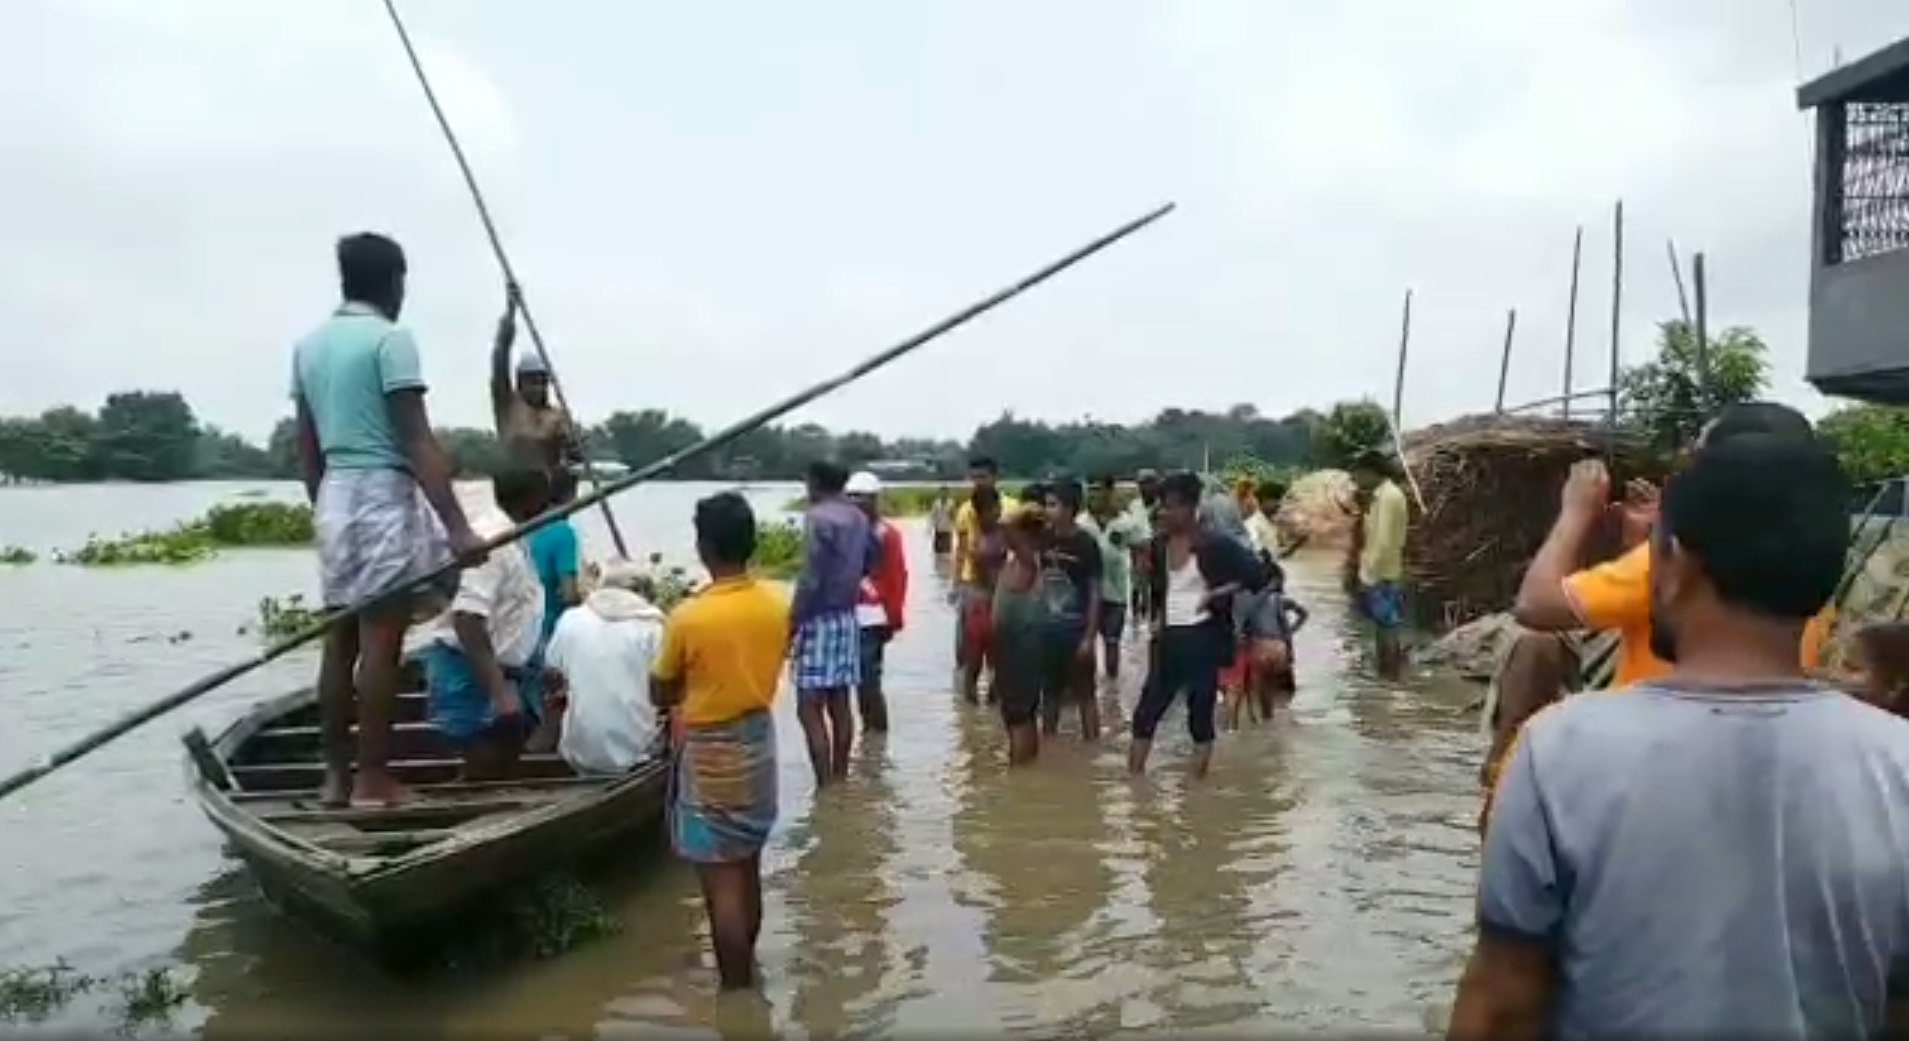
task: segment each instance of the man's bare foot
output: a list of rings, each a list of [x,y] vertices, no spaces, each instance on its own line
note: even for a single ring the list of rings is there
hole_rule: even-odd
[[[328,809],[338,809],[348,807],[352,799],[352,782],[350,769],[328,768],[319,795],[319,806]]]
[[[366,777],[361,775],[353,786],[350,803],[353,808],[379,809],[399,807],[415,800],[415,794],[391,777]]]

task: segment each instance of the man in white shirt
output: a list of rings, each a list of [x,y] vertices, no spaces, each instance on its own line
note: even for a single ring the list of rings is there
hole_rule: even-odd
[[[466,779],[476,780],[507,773],[541,714],[542,667],[540,641],[544,602],[544,590],[520,541],[493,550],[482,564],[462,571],[451,607],[428,625],[429,642],[418,652],[425,668],[432,726],[464,749]],[[493,538],[540,514],[549,503],[549,479],[541,470],[515,470],[496,475],[491,486],[497,509],[485,511],[472,524],[480,538]]]
[[[637,592],[645,573],[639,565],[619,558],[603,565],[597,589],[559,620],[545,651],[546,676],[553,704],[552,713],[560,718],[559,754],[580,774],[615,775],[625,773],[652,755],[659,731],[657,714],[650,697],[650,671],[662,641],[665,614]],[[562,708],[554,707],[560,695]]]

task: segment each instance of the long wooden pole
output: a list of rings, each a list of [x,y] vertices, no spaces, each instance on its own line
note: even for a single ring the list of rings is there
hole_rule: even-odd
[[[1395,436],[1395,446],[1397,432],[1402,429],[1402,402],[1411,328],[1413,291],[1408,287],[1403,298],[1400,335],[1396,358],[1395,379],[1391,412],[1391,418]],[[1398,448],[1402,453],[1402,444]]]
[[[470,163],[457,135],[437,97],[394,1],[384,0],[384,6],[417,80],[462,175],[497,262],[509,287],[510,303],[522,317],[532,345],[547,374],[552,394],[559,409],[568,419],[581,454],[584,474],[594,489],[599,485],[579,423],[570,407],[544,341]],[[605,499],[599,503],[618,556],[628,559],[628,548],[609,502]]]
[[[1620,198],[1615,205],[1613,224],[1613,252],[1614,258],[1611,311],[1611,338],[1609,366],[1608,422],[1614,432],[1617,426],[1620,392],[1622,295],[1624,259],[1624,205]]]
[[[1422,515],[1425,511],[1425,502],[1407,461],[1402,438],[1402,403],[1411,326],[1413,291],[1408,287],[1403,300],[1400,339],[1397,354],[1392,410],[1388,415],[1388,431],[1399,468],[1403,474]]]
[[[1692,276],[1695,304],[1694,321],[1692,325],[1696,348],[1696,363],[1699,403],[1705,414],[1709,414],[1713,406],[1710,396],[1711,378],[1707,312],[1707,275],[1705,253],[1699,252],[1692,257]]]
[[[1175,204],[1168,203],[1121,226],[1013,284],[859,363],[844,373],[814,385],[737,422],[719,432],[520,525],[484,543],[483,551],[493,551],[671,470],[686,461],[718,449],[812,401],[860,379],[965,324],[1146,227],[1173,211]],[[1,800],[127,733],[323,636],[330,627],[458,571],[460,564],[452,560],[425,575],[343,609],[270,646],[252,658],[212,674],[179,691],[135,711],[0,782]]]
[[[1517,310],[1513,308],[1508,310],[1506,326],[1503,341],[1495,401],[1494,412],[1502,414],[1504,410],[1504,405],[1507,386],[1509,361],[1512,351],[1517,320]]]
[[[1687,328],[1693,321],[1690,299],[1687,293],[1680,260],[1673,239],[1667,239],[1666,244],[1668,259],[1679,303],[1681,317]]]
[[[1574,380],[1574,362],[1583,238],[1583,228],[1581,224],[1575,229],[1572,257],[1563,363],[1563,380],[1560,400],[1563,418],[1570,419]]]

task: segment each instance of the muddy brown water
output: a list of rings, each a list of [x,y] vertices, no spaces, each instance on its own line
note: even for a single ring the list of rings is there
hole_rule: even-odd
[[[298,1034],[354,1026],[450,1037],[866,1036],[964,1030],[1071,1036],[1250,1027],[1306,1032],[1365,1027],[1423,1033],[1440,1022],[1467,939],[1476,864],[1477,726],[1461,712],[1472,691],[1423,681],[1388,687],[1370,677],[1330,560],[1298,560],[1291,587],[1314,612],[1298,646],[1300,691],[1290,717],[1222,737],[1212,778],[1186,782],[1184,716],[1169,716],[1148,779],[1124,775],[1124,723],[1095,747],[1065,735],[1034,769],[1007,773],[999,719],[950,695],[953,620],[923,531],[909,528],[914,581],[907,630],[890,651],[893,734],[858,749],[853,781],[816,800],[788,701],[781,706],[783,817],[768,853],[761,995],[717,998],[692,877],[663,858],[607,891],[624,931],[553,959],[471,974],[392,979],[274,915],[184,796],[177,735],[190,725],[222,726],[253,701],[306,681],[313,662],[297,655],[169,717],[0,806],[8,871],[0,876],[0,967],[67,961],[92,974],[170,966],[191,994],[172,1026],[211,1038]],[[0,680],[10,724],[0,730],[0,770],[14,767],[255,648],[244,627],[260,598],[313,589],[313,560],[304,552],[254,552],[190,568],[103,572],[46,564],[0,570]],[[88,532],[158,527],[242,496],[295,497],[291,485],[202,485],[0,490],[0,545],[76,546]],[[657,485],[618,499],[619,517],[639,550],[684,551],[691,503],[714,486]],[[1120,690],[1105,696],[1129,712],[1140,676],[1134,643]],[[50,1025],[94,1026],[110,1013],[81,1002]],[[761,509],[776,510],[793,489],[767,485],[749,491]],[[608,547],[595,513],[585,515],[586,545]]]

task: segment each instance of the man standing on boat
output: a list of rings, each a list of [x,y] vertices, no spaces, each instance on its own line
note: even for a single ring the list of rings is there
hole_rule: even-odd
[[[491,356],[491,399],[497,433],[512,458],[520,465],[535,465],[549,471],[566,468],[581,460],[570,419],[550,400],[551,373],[540,354],[526,354],[516,363],[514,385],[512,378],[511,356],[516,334],[516,315],[519,305],[518,289],[513,285],[508,288],[507,307],[498,323]]]
[[[302,476],[313,510],[324,605],[328,611],[358,605],[417,580],[457,554],[472,562],[481,559],[481,548],[452,489],[452,465],[432,432],[417,346],[409,330],[395,324],[404,303],[407,267],[402,247],[385,236],[366,233],[341,238],[336,249],[343,302],[321,326],[298,343],[294,351],[292,384]],[[356,623],[334,626],[327,634],[319,673],[326,769],[322,801],[327,804],[391,805],[407,795],[387,767],[404,637],[413,620],[433,615],[450,598],[451,586],[442,584],[360,611]],[[352,779],[350,744],[354,717],[357,728],[357,777]]]

